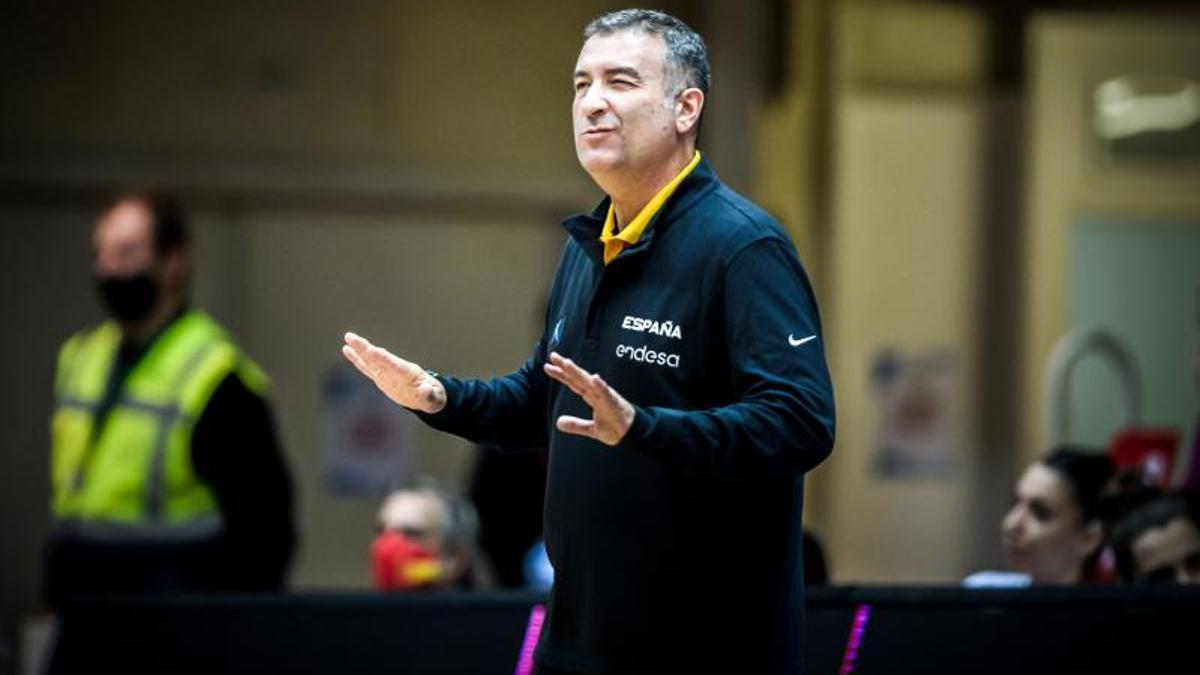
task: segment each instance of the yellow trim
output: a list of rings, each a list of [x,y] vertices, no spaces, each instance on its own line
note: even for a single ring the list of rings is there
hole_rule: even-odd
[[[701,160],[701,153],[697,150],[688,165],[653,197],[631,222],[618,232],[614,209],[611,203],[607,213],[606,220],[601,232],[600,240],[604,246],[604,265],[608,264],[623,251],[625,247],[636,244],[650,222],[684,179],[688,176]]]

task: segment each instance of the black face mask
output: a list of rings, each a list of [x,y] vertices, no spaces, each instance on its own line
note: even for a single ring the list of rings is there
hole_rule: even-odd
[[[129,277],[96,277],[96,285],[101,301],[111,315],[121,323],[135,323],[147,317],[153,309],[159,297],[159,289],[149,271]]]

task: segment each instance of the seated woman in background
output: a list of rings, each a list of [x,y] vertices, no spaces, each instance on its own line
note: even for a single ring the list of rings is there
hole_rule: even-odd
[[[1103,491],[1114,472],[1112,461],[1099,451],[1089,451],[1061,446],[1027,468],[1016,484],[1013,505],[1002,521],[1003,544],[1012,572],[977,572],[963,581],[966,587],[1016,587],[1032,585],[1075,584],[1090,581],[1105,535],[1100,505]]]

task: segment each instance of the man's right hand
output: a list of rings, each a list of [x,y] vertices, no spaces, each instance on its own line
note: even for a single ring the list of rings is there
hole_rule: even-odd
[[[372,380],[378,388],[394,401],[402,406],[430,414],[439,412],[446,406],[446,394],[444,386],[438,379],[416,364],[397,357],[384,348],[373,345],[367,340],[353,333],[346,333],[342,353],[361,372]]]

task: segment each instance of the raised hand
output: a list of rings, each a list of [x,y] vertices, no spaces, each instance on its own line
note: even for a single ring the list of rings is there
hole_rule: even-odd
[[[438,379],[416,364],[405,360],[353,333],[347,332],[344,338],[345,344],[342,348],[343,355],[361,372],[373,381],[378,388],[399,405],[426,413],[437,413],[446,406],[446,390]]]
[[[544,367],[546,375],[566,386],[583,399],[592,409],[592,419],[588,420],[571,416],[560,416],[556,421],[556,427],[562,432],[590,437],[608,445],[616,445],[627,433],[633,422],[636,412],[633,406],[610,386],[597,374],[591,374],[580,368],[571,360],[553,351]]]

